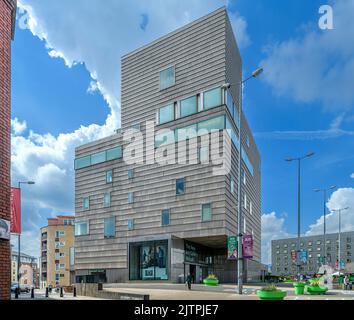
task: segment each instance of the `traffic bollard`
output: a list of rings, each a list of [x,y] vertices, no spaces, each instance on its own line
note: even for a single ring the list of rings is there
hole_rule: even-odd
[[[31,298],[34,299],[34,288],[32,288],[31,291]]]
[[[18,299],[18,294],[19,288],[16,288],[15,291],[15,299]]]
[[[49,290],[47,286],[46,288],[45,297],[48,298],[49,296]]]
[[[74,285],[73,292],[73,297],[76,297],[76,288]]]
[[[63,288],[61,286],[60,291],[60,297],[63,297]]]

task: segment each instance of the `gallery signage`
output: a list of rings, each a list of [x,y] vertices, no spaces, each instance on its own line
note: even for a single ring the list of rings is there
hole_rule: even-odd
[[[21,234],[21,189],[19,188],[11,188],[11,233],[20,234]]]
[[[253,257],[253,239],[252,235],[244,235],[243,238],[243,257],[247,259],[252,259]]]
[[[228,250],[227,257],[228,255],[228,260],[236,260],[237,258],[237,246],[238,242],[237,241],[237,237],[235,236],[229,236],[228,239]]]
[[[0,239],[10,240],[10,221],[2,219],[0,219]]]

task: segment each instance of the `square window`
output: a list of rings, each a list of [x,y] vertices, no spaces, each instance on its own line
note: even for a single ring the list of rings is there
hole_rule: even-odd
[[[111,149],[106,151],[106,155],[107,161],[108,161],[121,158],[122,156],[122,148],[120,145],[119,147]]]
[[[115,217],[104,218],[104,237],[106,238],[110,238],[115,237],[115,224],[116,220]]]
[[[113,170],[110,170],[106,171],[106,183],[112,183],[113,181]]]
[[[174,120],[175,119],[175,115],[174,104],[170,104],[159,109],[159,124],[163,124]]]
[[[176,180],[176,195],[183,195],[185,192],[185,179],[183,178],[181,178]]]
[[[203,102],[204,110],[211,108],[216,107],[221,105],[221,88],[216,88],[211,90],[210,90],[203,93]]]
[[[134,194],[135,193],[131,192],[129,193],[128,194],[128,203],[131,204],[134,202]]]
[[[197,112],[197,96],[193,96],[186,99],[180,101],[180,115],[181,117],[185,117],[195,113]]]
[[[134,169],[129,169],[128,172],[128,179],[133,179],[134,177]]]
[[[89,197],[85,197],[84,199],[83,197],[83,210],[89,210],[90,206],[90,201]]]
[[[163,90],[168,88],[174,85],[175,83],[175,70],[174,66],[172,66],[160,71],[160,90]]]
[[[133,230],[134,228],[134,220],[133,219],[129,219],[128,222],[128,230]]]
[[[75,236],[89,235],[89,223],[86,221],[82,221],[84,222],[76,222],[75,225]]]
[[[140,131],[141,127],[140,123],[135,123],[137,124],[133,124],[131,127],[132,129],[136,129],[136,130]]]
[[[107,191],[104,195],[104,206],[105,208],[110,207],[110,193],[108,192]]]
[[[212,209],[211,204],[203,204],[202,207],[201,212],[202,210],[202,219],[203,223],[205,221],[211,221],[212,219]]]
[[[170,211],[167,209],[163,210],[162,209],[161,222],[162,226],[166,226],[170,224]]]

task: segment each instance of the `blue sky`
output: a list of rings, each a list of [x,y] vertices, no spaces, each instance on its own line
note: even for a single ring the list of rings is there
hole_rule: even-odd
[[[15,38],[12,48],[13,184],[19,179],[36,179],[38,185],[24,189],[24,224],[25,250],[37,254],[37,228],[45,225],[47,218],[58,213],[73,213],[73,183],[72,158],[74,146],[111,133],[119,125],[120,89],[120,56],[227,3],[229,12],[241,50],[245,77],[261,64],[266,70],[260,78],[247,82],[244,93],[244,108],[262,156],[262,203],[265,261],[269,255],[269,241],[273,238],[295,234],[297,229],[297,193],[296,166],[283,161],[287,156],[299,156],[313,150],[317,155],[303,162],[302,207],[302,232],[317,232],[321,230],[322,196],[311,191],[315,188],[336,185],[342,188],[328,202],[329,209],[350,202],[354,196],[353,188],[354,158],[354,87],[353,65],[354,46],[346,41],[345,35],[354,34],[354,23],[348,23],[347,13],[354,7],[353,0],[321,1],[236,0],[226,2],[222,0],[144,2],[107,0],[107,8],[102,8],[98,0],[78,0],[71,6],[67,0],[56,3],[46,4],[38,0],[21,0]],[[334,9],[334,30],[320,30],[318,26],[319,6],[330,3]],[[345,228],[350,229],[354,227],[354,219],[348,214]],[[23,29],[24,16],[27,28]],[[334,223],[329,229],[335,231]]]

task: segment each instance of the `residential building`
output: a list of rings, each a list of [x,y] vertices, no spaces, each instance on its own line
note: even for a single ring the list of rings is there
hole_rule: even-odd
[[[0,172],[0,225],[8,227],[11,219],[10,208],[10,196],[11,192],[10,179],[10,159],[11,155],[10,148],[11,116],[11,41],[13,41],[16,16],[16,10],[17,0],[0,0],[0,91]],[[0,274],[0,300],[10,299],[11,265],[11,252],[9,239],[0,237],[0,255],[1,259]]]
[[[21,252],[20,259],[20,285],[26,285],[37,288],[39,287],[39,282],[37,276],[38,269],[37,258],[34,257]],[[12,254],[11,269],[11,283],[18,283],[17,263],[18,265],[18,252],[12,251],[11,256]]]
[[[307,252],[304,254],[307,258],[305,263],[301,263],[301,273],[307,275],[312,275],[318,272],[322,264],[326,264],[332,266],[335,270],[338,266],[339,246],[339,236],[337,232],[333,234],[326,234],[326,242],[324,246],[324,234],[302,237],[300,239],[300,250]],[[289,238],[287,239],[273,240],[271,244],[272,270],[272,274],[277,275],[296,275],[297,271],[295,254],[296,252],[297,238]],[[340,238],[340,253],[341,269],[343,269],[347,264],[352,263],[354,255],[354,231],[352,232],[342,232]]]
[[[47,226],[41,228],[41,289],[50,286],[55,287],[70,286],[73,282],[73,275],[71,263],[74,252],[73,250],[74,246],[74,222],[75,218],[72,216],[58,216],[55,218],[49,218]]]
[[[221,282],[236,282],[237,263],[227,260],[227,237],[237,234],[238,150],[238,127],[239,84],[242,78],[242,62],[226,8],[221,8],[157,40],[122,57],[121,106],[122,127],[114,135],[81,146],[76,149],[75,170],[75,269],[77,282],[123,282],[131,280],[161,280],[173,282],[183,281],[188,273],[192,274],[195,282],[199,282],[210,273],[216,274]],[[243,134],[242,181],[242,207],[244,218],[241,222],[244,234],[253,235],[253,259],[245,259],[243,274],[246,281],[259,279],[261,273],[261,242],[260,157],[254,138],[244,115],[242,121]],[[214,156],[220,153],[229,159],[230,170],[224,173],[215,173],[221,165],[213,162]],[[156,163],[168,158],[177,147],[178,162]],[[144,141],[132,151],[129,136],[133,135],[136,142]],[[136,157],[136,164],[125,160],[128,155]],[[227,89],[226,83],[236,84]],[[191,129],[184,137],[185,128]],[[183,157],[183,145],[187,148]]]

